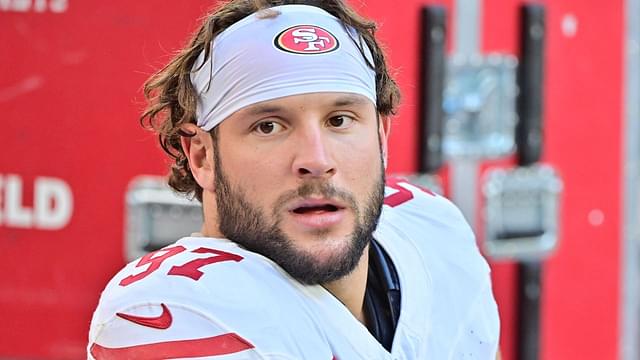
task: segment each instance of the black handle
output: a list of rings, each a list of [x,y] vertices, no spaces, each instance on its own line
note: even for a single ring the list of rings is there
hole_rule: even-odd
[[[525,4],[520,9],[520,32],[521,36],[520,41],[521,46],[520,61],[517,77],[520,90],[517,101],[517,109],[519,120],[516,129],[516,139],[519,166],[527,166],[539,161],[541,157],[543,139],[542,126],[543,98],[542,94],[544,77],[544,56],[545,30],[545,8],[537,4]]]
[[[518,360],[538,360],[540,351],[540,306],[542,263],[537,261],[535,262],[523,262],[518,264],[518,276],[519,280],[518,285],[519,302],[518,313],[519,323],[518,336]]]
[[[443,98],[445,71],[446,39],[446,9],[441,6],[424,6],[422,12],[421,35],[422,39],[421,60],[421,87],[419,144],[420,148],[419,159],[419,172],[430,173],[437,171],[443,164],[442,142],[443,130]]]
[[[520,9],[520,64],[518,68],[517,79],[520,92],[517,99],[517,110],[519,118],[515,136],[518,162],[519,166],[529,166],[541,160],[543,141],[543,99],[545,27],[545,8],[538,4],[523,4]],[[518,263],[519,322],[518,337],[518,360],[538,360],[540,353],[540,322],[542,261],[532,261]]]

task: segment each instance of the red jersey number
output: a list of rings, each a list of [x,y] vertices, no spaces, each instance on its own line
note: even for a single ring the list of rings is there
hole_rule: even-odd
[[[168,275],[176,275],[188,277],[196,281],[204,274],[198,268],[211,264],[224,261],[232,261],[239,262],[244,258],[238,255],[218,250],[201,247],[191,252],[196,253],[210,253],[215,255],[207,258],[196,259],[179,266],[173,266],[168,273]]]
[[[136,265],[136,268],[150,263],[149,267],[144,271],[135,275],[130,275],[124,278],[120,281],[119,285],[126,286],[143,279],[158,269],[165,260],[186,250],[183,246],[176,246],[158,250],[150,253],[149,253],[142,257]]]
[[[196,281],[198,281],[203,274],[199,269],[204,266],[219,262],[228,261],[240,262],[244,257],[238,255],[214,249],[201,247],[190,252],[195,253],[209,253],[215,255],[207,258],[201,258],[190,261],[182,265],[172,267],[167,274],[188,277]],[[146,270],[138,274],[128,276],[122,279],[119,284],[121,286],[127,286],[138,281],[143,279],[158,269],[163,261],[186,250],[187,249],[179,244],[178,246],[161,249],[143,256],[135,266],[138,267],[151,264]]]

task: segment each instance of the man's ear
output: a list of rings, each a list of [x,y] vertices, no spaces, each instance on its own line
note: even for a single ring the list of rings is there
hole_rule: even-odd
[[[201,129],[196,125],[191,123],[181,125],[182,132],[189,134],[193,134],[193,136],[181,136],[181,145],[184,153],[188,161],[191,172],[197,183],[206,191],[213,191],[214,183],[213,147],[212,138],[208,132]]]

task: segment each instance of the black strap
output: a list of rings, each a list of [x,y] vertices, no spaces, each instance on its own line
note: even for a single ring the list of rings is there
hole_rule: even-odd
[[[379,244],[373,239],[369,249],[369,263],[367,284],[365,293],[364,306],[365,313],[367,317],[367,326],[372,335],[390,352],[400,313],[400,284],[395,267],[389,256]]]

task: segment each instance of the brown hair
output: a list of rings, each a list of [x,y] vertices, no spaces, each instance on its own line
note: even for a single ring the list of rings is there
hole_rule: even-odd
[[[181,125],[187,123],[196,123],[196,107],[198,96],[190,80],[192,68],[200,53],[205,51],[205,60],[210,54],[210,44],[216,35],[243,18],[257,11],[280,5],[293,4],[305,4],[322,8],[358,32],[372,53],[374,63],[370,64],[376,72],[377,112],[384,117],[395,113],[400,97],[399,89],[389,73],[383,52],[375,38],[376,23],[363,18],[345,4],[344,0],[233,0],[224,3],[211,13],[206,16],[202,25],[195,33],[187,46],[183,49],[163,68],[146,81],[144,88],[144,94],[148,104],[140,119],[142,126],[157,132],[161,147],[174,160],[168,182],[171,187],[177,191],[188,195],[192,194],[202,202],[202,189],[197,183],[191,173],[187,159],[182,149],[180,140],[182,136],[194,136],[181,130]],[[212,131],[215,136],[216,127]]]

